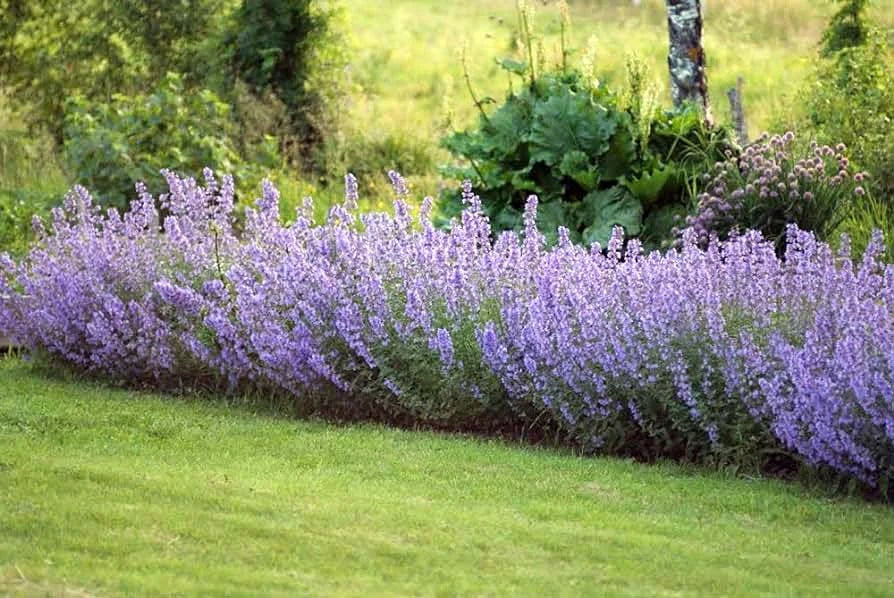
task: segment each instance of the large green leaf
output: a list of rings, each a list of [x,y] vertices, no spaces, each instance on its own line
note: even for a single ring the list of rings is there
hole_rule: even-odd
[[[523,61],[518,61],[511,58],[496,59],[497,64],[506,71],[515,74],[522,76],[526,75],[528,71],[528,64]]]
[[[678,169],[670,165],[664,165],[643,173],[639,178],[626,180],[625,185],[643,204],[647,208],[654,204],[659,203],[659,200],[666,189],[675,186],[679,172]]]
[[[523,222],[523,213],[508,205],[505,205],[498,209],[490,211],[488,213],[493,229],[497,231],[504,230],[520,230]]]
[[[531,109],[528,103],[516,96],[510,96],[504,104],[488,117],[487,121],[482,128],[481,146],[495,159],[504,160],[520,161],[525,159],[527,151],[523,146],[525,141],[524,137],[531,125]]]
[[[522,168],[508,173],[511,177],[508,182],[514,190],[526,191],[537,194],[541,194],[543,192],[543,188],[532,178],[532,172],[530,168]]]
[[[537,220],[538,228],[544,235],[548,243],[554,243],[557,238],[557,231],[560,226],[570,227],[569,222],[569,212],[568,208],[559,198],[555,198],[551,201],[548,199],[538,205]]]
[[[530,159],[552,165],[558,165],[567,153],[578,150],[592,157],[599,157],[609,149],[609,141],[618,126],[618,116],[599,105],[594,105],[590,100],[588,93],[576,93],[566,88],[547,99],[535,105],[530,140]]]
[[[630,119],[626,113],[619,113],[618,119],[619,125],[611,138],[608,151],[599,158],[597,166],[602,181],[615,181],[628,174],[637,158],[636,144],[630,128]]]
[[[634,197],[625,187],[619,185],[608,189],[590,192],[582,201],[579,212],[582,220],[589,223],[583,230],[583,241],[588,244],[598,243],[605,247],[610,239],[613,227],[618,226],[623,227],[626,235],[633,236],[640,234],[642,227],[643,211],[641,202]]]
[[[540,200],[541,205],[552,200],[554,198],[559,201],[566,197],[566,188],[562,177],[557,177],[551,168],[541,163],[536,163],[531,168],[529,177],[537,183],[537,189],[536,193]],[[524,194],[517,194],[516,198],[518,202],[515,206],[523,210],[528,193]]]
[[[465,131],[459,131],[442,138],[441,145],[454,155],[466,157],[471,156],[476,157],[480,154],[481,136],[477,132],[473,133]]]
[[[558,169],[559,173],[572,179],[578,183],[584,190],[589,191],[594,190],[599,181],[599,174],[594,169],[587,155],[578,149],[565,154],[560,163]]]
[[[662,249],[673,240],[672,229],[681,223],[687,212],[686,206],[679,204],[668,204],[648,213],[644,219],[642,232],[640,237],[646,250]]]

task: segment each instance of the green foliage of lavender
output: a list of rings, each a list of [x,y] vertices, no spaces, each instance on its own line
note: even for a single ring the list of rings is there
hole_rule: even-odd
[[[784,261],[778,258],[774,244],[753,231],[699,249],[695,232],[685,233],[681,249],[645,255],[638,240],[624,241],[617,228],[603,253],[571,242],[569,229],[560,227],[552,249],[537,228],[537,198],[529,196],[523,216],[524,234],[493,232],[480,200],[467,184],[462,192],[466,208],[448,232],[430,223],[431,200],[425,201],[417,223],[409,215],[406,183],[394,173],[395,214],[356,214],[356,181],[348,176],[346,202],[331,209],[325,224],[313,224],[309,204],[289,227],[279,221],[277,189],[268,184],[237,235],[232,226],[233,180],[216,181],[209,170],[204,185],[166,173],[169,190],[162,198],[163,222],[153,197],[143,190],[129,212],[101,214],[82,187],[69,194],[50,231],[23,261],[0,257],[0,330],[51,358],[110,379],[161,386],[224,384],[234,390],[253,385],[279,393],[301,409],[468,429],[558,429],[585,450],[757,468],[771,461],[814,466],[887,494],[894,465],[894,269],[879,260],[883,239],[875,235],[862,259],[853,260],[791,224]]]

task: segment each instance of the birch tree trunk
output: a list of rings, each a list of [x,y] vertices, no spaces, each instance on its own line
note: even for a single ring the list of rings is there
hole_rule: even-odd
[[[704,51],[702,44],[702,30],[703,26],[701,0],[666,0],[670,43],[668,58],[673,103],[677,107],[686,102],[695,102],[702,110],[707,123],[712,123],[709,104]]]

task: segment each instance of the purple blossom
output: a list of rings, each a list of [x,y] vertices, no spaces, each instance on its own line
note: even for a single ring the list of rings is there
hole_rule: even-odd
[[[400,174],[392,170],[387,173],[392,185],[397,199],[406,200],[409,195],[409,190],[407,186],[406,181]]]
[[[704,187],[707,192],[700,194],[697,210],[688,223],[704,247],[712,233],[725,240],[734,232],[756,227],[769,239],[773,239],[781,256],[784,250],[786,224],[793,223],[806,230],[813,230],[825,239],[831,235],[850,201],[866,192],[859,185],[860,173],[852,177],[849,171],[850,163],[842,153],[844,149],[812,144],[808,156],[797,156],[793,147],[794,133],[788,133],[755,143],[745,149],[740,157],[717,165]]]

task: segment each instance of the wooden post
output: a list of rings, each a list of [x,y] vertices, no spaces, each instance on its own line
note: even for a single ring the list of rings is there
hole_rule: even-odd
[[[743,103],[743,84],[744,82],[742,77],[738,77],[736,87],[729,89],[727,93],[730,104],[733,124],[740,144],[743,147],[747,145],[749,141]]]
[[[710,110],[705,64],[705,55],[702,43],[702,30],[703,26],[701,0],[666,0],[668,14],[669,44],[668,64],[670,73],[672,97],[675,106],[679,107],[686,102],[694,102],[703,112],[705,120],[711,125],[712,121]]]

